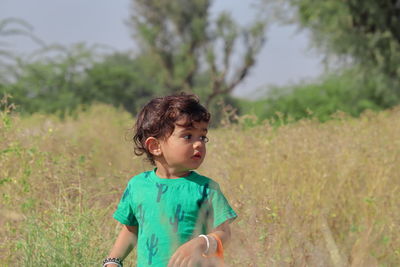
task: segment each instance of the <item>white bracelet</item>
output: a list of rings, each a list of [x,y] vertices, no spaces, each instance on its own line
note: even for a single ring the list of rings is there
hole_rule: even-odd
[[[206,249],[204,252],[204,254],[207,254],[209,250],[210,246],[210,244],[208,236],[201,234],[203,235],[199,235],[199,237],[203,237],[206,241],[207,248]]]

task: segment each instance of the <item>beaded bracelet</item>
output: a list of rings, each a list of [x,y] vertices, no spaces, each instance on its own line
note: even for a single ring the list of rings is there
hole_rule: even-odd
[[[103,262],[103,267],[107,266],[108,264],[113,263],[118,265],[118,267],[123,267],[122,260],[118,258],[106,258]]]

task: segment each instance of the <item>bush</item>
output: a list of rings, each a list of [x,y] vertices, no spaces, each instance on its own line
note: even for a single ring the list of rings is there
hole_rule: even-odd
[[[349,115],[357,117],[365,110],[372,110],[376,111],[391,107],[400,102],[395,98],[390,102],[383,100],[384,95],[377,94],[375,89],[377,85],[378,81],[373,79],[366,80],[359,76],[356,69],[352,69],[338,74],[332,74],[325,77],[319,82],[299,85],[292,87],[275,88],[267,94],[265,99],[257,101],[242,101],[241,103],[244,113],[255,114],[261,119],[270,119],[284,123],[293,120],[298,120],[304,118],[315,118],[323,122],[331,119],[334,114],[338,112],[343,112]]]

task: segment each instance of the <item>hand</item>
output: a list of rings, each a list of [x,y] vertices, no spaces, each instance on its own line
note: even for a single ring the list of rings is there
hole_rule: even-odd
[[[198,266],[198,264],[203,265],[202,263],[204,258],[202,255],[206,248],[206,243],[204,239],[205,238],[197,237],[179,247],[176,251],[172,256],[169,262],[168,267],[187,267]]]

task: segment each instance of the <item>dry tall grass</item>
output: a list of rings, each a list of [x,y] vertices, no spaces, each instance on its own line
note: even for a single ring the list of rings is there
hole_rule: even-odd
[[[400,260],[400,108],[377,114],[367,113],[358,119],[341,117],[323,124],[313,121],[302,121],[274,129],[268,124],[247,128],[244,123],[233,124],[211,131],[207,158],[199,172],[216,179],[240,216],[233,226],[233,239],[227,251],[226,260],[228,266],[399,266]],[[96,106],[76,117],[61,121],[55,117],[35,115],[27,118],[11,117],[4,110],[1,114],[0,129],[0,261],[3,266],[98,266],[111,246],[120,226],[110,217],[130,176],[150,168],[141,159],[133,156],[129,130],[133,123],[132,118],[123,111],[104,106]],[[125,266],[134,266],[131,255]]]

